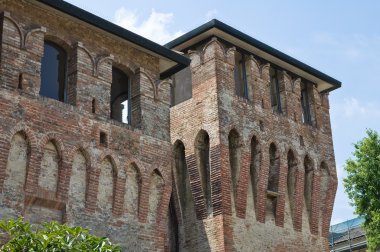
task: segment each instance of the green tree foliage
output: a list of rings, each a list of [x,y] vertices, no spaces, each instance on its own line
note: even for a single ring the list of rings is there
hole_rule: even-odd
[[[349,175],[344,180],[345,189],[356,208],[356,213],[360,215],[364,216],[365,220],[364,224],[364,228],[366,232],[369,251],[375,251],[380,248],[380,138],[377,132],[372,130],[367,130],[367,136],[357,143],[355,144],[354,159],[348,159],[346,162],[345,169]]]
[[[112,245],[108,238],[97,237],[89,234],[89,230],[78,227],[70,227],[54,222],[42,224],[42,228],[37,228],[20,218],[16,220],[10,219],[6,221],[0,220],[0,236],[6,236],[7,240],[6,244],[0,244],[0,251],[15,252],[23,251],[28,252],[48,252],[86,251],[109,252],[114,252],[121,251],[120,247],[116,245]]]

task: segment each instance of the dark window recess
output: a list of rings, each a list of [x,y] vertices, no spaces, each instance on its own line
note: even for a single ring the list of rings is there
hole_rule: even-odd
[[[105,132],[101,131],[100,134],[100,145],[106,147],[108,146],[107,139],[107,134]]]
[[[65,51],[60,47],[54,43],[49,41],[45,41],[44,46],[44,53],[41,64],[41,80],[40,95],[61,101],[66,101],[66,75],[67,55]]]
[[[247,78],[245,60],[245,55],[237,51],[236,50],[235,57],[235,66],[234,71],[235,87],[236,95],[248,99],[248,93]]]
[[[94,97],[92,100],[92,113],[96,113],[96,101]]]
[[[171,105],[174,106],[178,104],[191,98],[192,96],[192,78],[191,69],[189,65],[188,67],[180,71],[174,75],[173,84],[171,87]]]
[[[114,67],[112,69],[112,75],[111,98],[111,118],[118,121],[123,123],[130,124],[131,119],[130,112],[130,80],[128,76],[122,71]]]
[[[302,115],[302,119],[303,123],[307,124],[311,124],[312,122],[311,118],[310,103],[309,95],[310,89],[309,85],[303,82],[301,82],[301,97]]]
[[[19,75],[18,85],[18,89],[23,89],[23,75],[21,72]]]
[[[280,94],[279,84],[278,75],[278,70],[275,69],[271,67],[270,70],[270,89],[271,99],[272,111],[275,112],[281,113],[282,112]]]

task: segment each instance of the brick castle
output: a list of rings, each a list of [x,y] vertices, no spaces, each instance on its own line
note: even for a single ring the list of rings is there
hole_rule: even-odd
[[[213,20],[162,46],[124,29],[63,1],[51,0],[1,0],[0,6],[0,219],[21,216],[34,223],[51,220],[90,228],[94,234],[108,237],[129,251],[328,251],[328,235],[337,182],[330,122],[328,93],[341,85],[339,81],[217,20]]]

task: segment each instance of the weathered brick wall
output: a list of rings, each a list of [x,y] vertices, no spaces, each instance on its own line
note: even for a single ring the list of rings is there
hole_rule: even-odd
[[[246,63],[249,82],[249,100],[236,96],[234,79],[235,49],[225,45],[214,38],[196,50],[188,53],[192,61],[191,65],[193,84],[192,98],[171,108],[171,130],[172,144],[179,140],[184,144],[187,167],[195,209],[197,216],[182,216],[187,222],[179,224],[185,229],[192,225],[205,230],[208,235],[207,240],[198,237],[197,241],[182,244],[185,249],[190,250],[195,246],[204,249],[208,247],[214,251],[325,251],[327,247],[328,230],[337,183],[333,148],[329,118],[328,98],[327,94],[319,94],[315,87],[311,92],[312,126],[302,123],[300,79],[284,71],[280,72],[280,89],[283,114],[272,112],[269,85],[269,73],[270,63],[263,62],[251,54]],[[207,217],[215,229],[206,229],[210,225],[204,219],[204,197],[202,193],[194,148],[199,130],[205,130],[210,138],[210,156],[213,209],[213,218]],[[276,148],[275,161],[278,166],[278,185],[275,193],[267,193],[270,161],[269,149],[271,144]],[[229,147],[229,135],[231,131],[235,132],[233,140]],[[184,239],[192,238],[190,232],[185,232]],[[213,162],[213,154],[219,158],[218,162]],[[182,209],[182,213],[186,213],[186,209]]]
[[[34,222],[51,219],[91,228],[95,234],[109,236],[111,240],[122,245],[131,251],[163,250],[167,226],[166,221],[172,182],[171,175],[172,145],[169,141],[169,103],[170,84],[158,81],[159,63],[157,58],[135,48],[126,42],[33,1],[0,1],[1,54],[0,68],[0,218],[22,216]],[[67,103],[39,96],[40,85],[41,59],[43,55],[44,40],[54,41],[65,49],[68,55],[68,99]],[[116,66],[131,76],[132,120],[131,126],[110,120],[110,91],[112,79],[112,66]],[[100,141],[100,134],[105,135],[105,143]]]

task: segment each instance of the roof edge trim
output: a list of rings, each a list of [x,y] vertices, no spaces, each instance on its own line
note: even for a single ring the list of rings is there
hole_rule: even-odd
[[[216,19],[212,19],[212,20],[202,25],[179,37],[164,45],[166,47],[171,49],[213,28],[216,28],[234,37],[259,49],[260,50],[273,56],[316,77],[333,85],[334,86],[328,90],[331,91],[341,87],[341,82],[330,76],[321,72],[318,70],[288,55],[272,47],[267,45],[262,42],[257,40],[242,32]]]
[[[171,50],[152,41],[132,32],[117,25],[80,8],[64,1],[50,0],[36,0],[36,1],[51,7],[57,10],[67,14],[82,21],[114,35],[130,42],[172,61],[185,67],[189,65],[190,63],[189,59]]]

